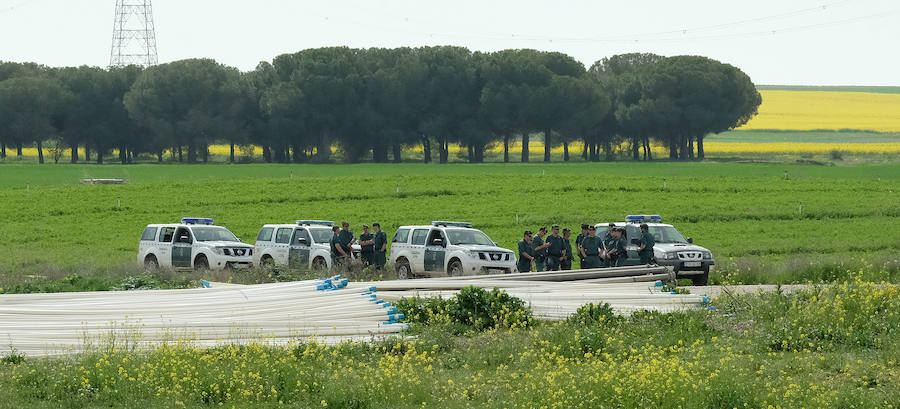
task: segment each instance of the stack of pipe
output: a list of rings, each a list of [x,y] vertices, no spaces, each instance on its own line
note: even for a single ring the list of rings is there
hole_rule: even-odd
[[[314,339],[319,342],[334,343],[344,340],[368,340],[397,333],[405,329],[407,325],[398,323],[403,317],[388,303],[378,298],[375,287],[358,285],[348,287],[348,281],[337,277],[332,279],[247,286],[238,286],[204,283],[204,289],[5,295],[0,296],[0,351],[7,352],[13,349],[31,356],[52,355],[81,350],[90,346],[121,348],[151,346],[166,342],[185,342],[200,346],[241,343],[252,341],[277,344]]]

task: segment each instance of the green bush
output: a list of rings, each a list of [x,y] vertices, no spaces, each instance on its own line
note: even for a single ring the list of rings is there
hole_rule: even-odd
[[[533,315],[522,300],[512,296],[503,291],[496,288],[490,291],[471,286],[461,290],[454,298],[447,300],[439,298],[427,298],[415,297],[402,299],[397,303],[398,311],[404,314],[406,322],[434,325],[462,325],[472,330],[479,331],[498,328],[507,328],[511,329],[529,327],[533,324]]]

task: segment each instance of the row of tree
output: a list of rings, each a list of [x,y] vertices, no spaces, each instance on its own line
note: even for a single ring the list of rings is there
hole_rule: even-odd
[[[585,160],[612,159],[624,141],[632,158],[651,160],[650,142],[665,144],[672,159],[704,158],[703,140],[706,135],[729,130],[748,122],[762,101],[749,77],[737,68],[702,56],[663,57],[651,54],[624,54],[602,59],[588,69],[566,54],[523,49],[483,53],[459,47],[436,47],[383,49],[319,48],[281,55],[247,73],[208,59],[183,60],[142,69],[136,66],[106,70],[94,67],[49,68],[35,64],[0,63],[0,155],[6,156],[8,146],[21,155],[22,146],[37,146],[42,164],[45,145],[57,161],[65,148],[83,147],[86,161],[94,154],[98,163],[115,150],[124,164],[136,154],[152,154],[161,162],[168,151],[176,161],[207,161],[209,144],[223,141],[231,145],[231,160],[235,161],[235,146],[247,144],[262,146],[265,160],[276,162],[331,162],[332,145],[340,148],[345,161],[400,162],[404,147],[423,146],[425,162],[431,162],[433,151],[441,164],[448,161],[451,142],[467,147],[470,162],[483,162],[486,146],[502,142],[506,162],[511,141],[522,141],[521,161],[529,161],[529,140],[536,135],[544,140],[544,161],[550,161],[551,147],[564,146],[564,160],[569,160],[569,142],[583,140]],[[78,149],[71,149],[71,162],[80,161]]]

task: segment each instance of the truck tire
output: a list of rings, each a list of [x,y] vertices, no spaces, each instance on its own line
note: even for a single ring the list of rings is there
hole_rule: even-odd
[[[159,265],[158,261],[155,256],[151,254],[146,257],[144,261],[144,266],[146,271],[149,272],[155,272],[159,269]]]
[[[315,258],[314,259],[312,263],[312,269],[315,271],[323,271],[327,270],[327,263],[325,259],[320,256]]]
[[[200,255],[195,259],[194,266],[194,270],[200,272],[207,271],[210,269],[209,265],[208,260],[205,255]]]
[[[412,278],[412,271],[409,263],[406,258],[401,257],[397,260],[395,269],[397,273],[398,279],[403,280]]]
[[[692,284],[694,286],[706,286],[708,282],[709,274],[709,269],[704,267],[704,271],[702,275],[691,276]]]
[[[462,265],[459,259],[454,258],[449,262],[447,269],[447,275],[452,277],[457,276],[463,276],[464,272]]]

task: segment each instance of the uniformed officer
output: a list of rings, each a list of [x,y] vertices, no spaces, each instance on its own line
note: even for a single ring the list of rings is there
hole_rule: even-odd
[[[523,235],[523,239],[518,242],[518,247],[519,257],[517,266],[519,271],[523,273],[530,272],[532,263],[535,261],[535,254],[533,245],[532,234],[531,230],[526,230]]]
[[[613,265],[611,258],[608,253],[609,250],[615,247],[615,243],[613,235],[613,231],[615,228],[615,223],[609,223],[605,232],[601,239],[602,252],[601,250],[602,267],[609,267]]]
[[[655,245],[655,240],[652,234],[649,233],[649,226],[646,224],[641,224],[640,228],[641,230],[641,244],[638,250],[638,256],[639,254],[641,264],[650,264],[653,260],[654,253],[653,249]]]
[[[371,224],[375,232],[373,241],[375,253],[374,254],[374,262],[376,269],[381,270],[385,266],[386,262],[387,242],[388,244],[386,233],[381,230],[380,222]]]
[[[536,236],[532,238],[532,244],[534,248],[535,256],[535,271],[540,272],[545,270],[546,266],[546,261],[548,254],[549,243],[544,243],[543,237],[547,232],[546,227],[541,227]]]
[[[610,257],[610,266],[615,267],[623,266],[627,258],[626,239],[626,235],[625,228],[615,228],[613,231],[613,246],[609,249]]]
[[[374,235],[369,232],[369,227],[367,224],[363,224],[363,233],[359,237],[359,243],[361,247],[361,257],[365,265],[374,265],[374,257],[375,250],[374,239]]]
[[[581,233],[577,235],[575,242],[576,249],[581,249],[581,243],[584,238],[588,236],[588,224],[581,224]],[[580,251],[578,251],[578,255],[581,266],[584,262],[584,258]]]
[[[347,257],[347,255],[340,244],[340,227],[336,226],[332,227],[333,232],[333,236],[330,241],[331,254],[332,260],[332,265],[336,266],[343,263],[343,262]]]
[[[339,236],[339,240],[342,247],[348,258],[352,256],[352,245],[355,241],[353,233],[349,230],[350,226],[347,221],[343,221],[341,230]]]
[[[551,226],[551,235],[547,237],[545,244],[547,248],[548,255],[546,261],[547,271],[558,271],[561,265],[566,259],[566,254],[565,243],[562,237],[559,235],[560,231],[559,225],[555,224]]]
[[[571,230],[567,228],[563,230],[562,238],[563,238],[565,249],[565,256],[560,266],[561,270],[571,270],[574,257],[570,240]]]
[[[593,226],[589,226],[588,231],[588,236],[583,239],[579,250],[584,257],[584,261],[582,265],[582,269],[598,268],[600,265],[599,253],[600,255],[600,239],[596,235],[596,228]]]

